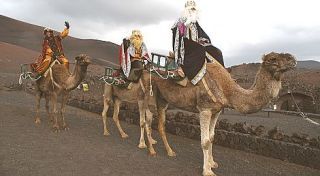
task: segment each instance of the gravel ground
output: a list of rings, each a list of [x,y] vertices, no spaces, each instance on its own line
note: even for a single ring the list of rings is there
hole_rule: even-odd
[[[137,148],[138,140],[140,131],[138,126],[133,125],[122,122],[124,130],[131,136],[127,139],[120,139],[119,135],[114,124],[109,118],[109,125],[111,136],[107,137],[102,135],[102,123],[99,115],[68,106],[66,116],[67,122],[70,127],[70,131],[63,131],[59,133],[53,133],[50,126],[48,124],[48,120],[43,107],[41,113],[43,122],[39,125],[35,125],[33,121],[34,111],[34,97],[21,91],[7,91],[3,87],[0,92],[0,176],[41,176],[45,175],[56,176],[68,176],[72,175],[83,176],[98,176],[105,175],[110,176],[137,175],[141,176],[154,175],[179,175],[188,176],[201,175],[202,169],[202,153],[199,141],[188,139],[181,137],[168,134],[168,138],[173,148],[177,152],[177,157],[173,158],[168,157],[156,131],[152,134],[160,142],[154,147],[158,153],[156,157],[149,156],[147,151]],[[244,175],[267,176],[271,175],[280,176],[299,176],[301,175],[316,176],[320,175],[320,171],[279,160],[230,149],[218,146],[214,146],[214,158],[219,164],[219,168],[213,171],[218,175],[224,175],[229,176]]]

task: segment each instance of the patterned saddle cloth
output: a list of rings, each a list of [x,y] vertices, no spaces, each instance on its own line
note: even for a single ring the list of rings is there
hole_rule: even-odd
[[[130,83],[131,82],[127,80],[121,69],[114,68],[110,67],[107,67],[106,66],[104,75],[99,79],[102,80],[107,84],[116,86],[124,88],[127,88]]]
[[[178,67],[176,63],[175,62],[174,58],[173,58],[169,56],[160,55],[162,54],[151,53],[152,55],[152,60],[150,64],[149,63],[150,70],[152,74],[160,77],[164,79],[171,79],[175,81],[180,81],[185,78],[179,74]]]

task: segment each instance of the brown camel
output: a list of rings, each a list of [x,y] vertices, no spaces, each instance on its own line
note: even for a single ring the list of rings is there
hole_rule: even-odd
[[[87,68],[90,63],[90,58],[87,56],[82,54],[75,58],[76,62],[72,75],[65,66],[61,64],[55,64],[49,69],[47,74],[36,81],[36,110],[35,123],[38,124],[40,123],[39,111],[40,107],[40,101],[42,96],[44,96],[46,101],[46,110],[48,114],[51,121],[53,121],[53,128],[55,132],[59,130],[58,116],[60,113],[62,120],[62,124],[61,128],[67,130],[68,128],[64,117],[65,107],[70,91],[76,88],[81,82],[85,77],[87,72]],[[61,109],[58,113],[57,106],[57,99],[60,94],[62,98],[61,101]],[[49,103],[51,102],[53,114],[50,113]]]
[[[111,101],[111,99],[114,103],[113,119],[119,131],[122,138],[127,138],[128,136],[121,127],[118,116],[121,103],[123,101],[131,103],[135,103],[138,102],[139,109],[140,113],[140,122],[141,134],[139,143],[138,147],[141,148],[146,148],[146,145],[144,137],[144,130],[151,130],[152,118],[153,115],[148,108],[146,111],[143,111],[141,109],[143,106],[144,99],[145,93],[144,94],[145,89],[141,87],[141,86],[140,82],[136,83],[131,82],[131,89],[123,88],[118,87],[113,85],[105,84],[103,97],[104,101],[104,106],[102,114],[104,127],[104,135],[106,136],[110,135],[110,134],[107,128],[107,112],[109,108]],[[150,131],[150,137],[151,143],[154,144],[157,142],[151,137],[151,133]],[[142,112],[146,112],[146,117],[145,119],[145,115],[141,115]]]
[[[200,82],[195,86],[190,83],[185,87],[181,87],[170,80],[164,80],[157,77],[152,77],[152,85],[155,89],[155,95],[159,120],[158,129],[169,155],[174,153],[168,143],[165,131],[165,112],[169,103],[178,108],[193,112],[199,112],[201,135],[201,144],[204,156],[203,169],[203,175],[207,176],[211,176],[215,175],[211,168],[217,168],[218,164],[213,160],[212,151],[212,143],[214,139],[214,129],[219,115],[222,108],[227,107],[233,108],[242,113],[253,113],[262,109],[269,101],[277,96],[281,87],[281,81],[283,73],[295,67],[297,62],[292,55],[273,52],[263,56],[262,60],[262,64],[256,76],[254,85],[248,90],[244,89],[234,81],[228,71],[216,62],[207,64],[207,72],[204,78],[205,81]],[[149,73],[145,72],[143,77],[145,88],[149,83]],[[151,142],[148,147],[153,148]],[[146,106],[148,97],[146,97]]]

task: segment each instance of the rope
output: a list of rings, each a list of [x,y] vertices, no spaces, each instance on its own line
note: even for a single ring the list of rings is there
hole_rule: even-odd
[[[202,78],[202,82],[208,94],[214,103],[217,101],[215,97],[209,88],[206,81],[205,82],[205,78]]]
[[[99,80],[103,80],[107,85],[118,85],[123,84],[126,82],[124,80],[108,76],[101,76],[103,77],[99,78]],[[111,77],[112,81],[111,83],[106,80],[110,80]]]
[[[167,73],[166,77],[162,76],[156,69],[155,70],[153,65],[151,69],[150,67],[150,74],[153,70],[160,78],[164,79],[168,79],[169,77],[169,73],[167,70],[168,75]]]
[[[298,105],[295,100],[292,92],[290,92],[291,97],[297,109],[299,114],[302,118],[308,122],[318,126],[320,126],[320,124],[319,123],[314,121],[307,117],[307,115],[303,113]]]
[[[151,81],[152,77],[151,73],[152,75],[151,70],[151,66],[150,68],[149,74],[149,78],[150,92],[150,96],[153,96],[153,92],[152,88],[153,90],[152,85],[152,79]]]
[[[59,85],[59,84],[54,81],[51,67],[49,69],[50,78],[52,81],[52,86],[53,90],[55,85],[57,87],[61,89],[63,88]]]
[[[143,92],[144,94],[146,91],[146,90],[141,79],[139,79],[139,82]]]
[[[22,83],[23,78],[24,80],[29,79],[33,81],[35,81],[39,80],[42,76],[36,77],[38,78],[34,78],[30,75],[32,75],[32,72],[24,72],[26,73],[21,73],[19,77],[19,82],[18,80],[20,86]]]
[[[111,79],[114,80],[110,83],[105,80],[109,79],[109,77],[105,76],[101,76],[103,77],[99,78],[99,80],[103,80],[107,85],[113,85],[115,81],[115,79]]]

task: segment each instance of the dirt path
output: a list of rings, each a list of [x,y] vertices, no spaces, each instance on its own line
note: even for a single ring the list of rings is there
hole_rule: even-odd
[[[188,176],[201,175],[202,168],[202,153],[199,141],[188,139],[181,137],[168,134],[169,141],[179,156],[172,158],[167,157],[165,150],[157,132],[152,133],[159,143],[155,147],[158,154],[155,158],[148,155],[147,150],[142,150],[137,147],[140,132],[138,126],[133,125],[122,122],[123,127],[130,137],[127,139],[121,139],[110,118],[109,121],[109,127],[111,132],[111,136],[105,138],[102,134],[102,123],[99,115],[68,106],[66,118],[71,130],[58,133],[53,133],[48,125],[48,120],[42,107],[42,123],[37,127],[33,122],[33,118],[34,112],[33,108],[34,102],[34,97],[23,92],[15,91],[5,91],[0,89],[0,176],[41,176],[45,175],[54,176],[123,176],[128,175],[151,176],[149,175],[166,176],[177,175]],[[215,155],[215,159],[219,164],[219,168],[214,171],[218,175],[233,176],[244,175],[267,176],[271,175],[278,176],[298,176],[302,175],[315,176],[320,175],[320,170],[316,170],[278,160],[231,149],[215,146],[214,151]]]

